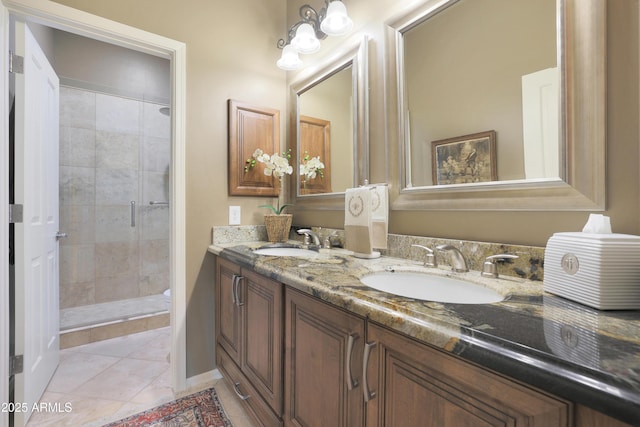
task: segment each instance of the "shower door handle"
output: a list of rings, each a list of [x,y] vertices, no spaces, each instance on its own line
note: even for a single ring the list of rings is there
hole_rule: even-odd
[[[131,201],[130,203],[131,209],[130,208],[131,216],[131,227],[135,227],[136,225],[136,203],[135,201]]]

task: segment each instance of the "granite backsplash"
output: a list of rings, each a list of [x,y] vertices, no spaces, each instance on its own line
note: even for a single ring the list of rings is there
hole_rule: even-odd
[[[544,248],[540,247],[459,240],[392,234],[388,234],[388,248],[380,251],[383,255],[417,261],[424,260],[425,250],[411,246],[415,244],[428,247],[432,249],[441,244],[450,244],[458,248],[464,256],[471,270],[481,271],[486,258],[491,255],[504,254],[516,255],[520,258],[496,262],[499,275],[512,276],[537,281],[543,281],[544,265]],[[265,225],[248,225],[246,226],[214,226],[212,232],[212,243],[222,245],[252,241],[267,241]],[[344,231],[339,229],[311,227],[314,232],[318,233],[321,239],[328,234],[334,234],[331,240],[333,245],[342,247],[344,243]],[[436,258],[439,265],[449,265],[448,254],[436,251]],[[290,240],[302,242],[302,236],[298,235],[295,230],[303,227],[293,227],[290,234]]]

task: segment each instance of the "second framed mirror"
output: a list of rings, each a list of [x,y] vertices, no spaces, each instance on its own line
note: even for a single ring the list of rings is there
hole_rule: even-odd
[[[297,209],[318,209],[343,210],[345,189],[358,185],[368,178],[368,124],[367,71],[367,38],[363,37],[357,42],[336,53],[316,70],[309,71],[306,77],[299,79],[291,85],[291,102],[295,107],[295,121],[292,125],[292,140],[296,145],[292,148],[301,167],[290,193]]]
[[[598,0],[424,0],[408,11],[387,21],[386,45],[387,49],[386,78],[389,82],[387,99],[398,108],[390,118],[390,135],[396,134],[398,143],[391,152],[389,165],[399,184],[399,195],[393,201],[394,210],[446,210],[601,211],[605,209],[606,51],[606,3]]]

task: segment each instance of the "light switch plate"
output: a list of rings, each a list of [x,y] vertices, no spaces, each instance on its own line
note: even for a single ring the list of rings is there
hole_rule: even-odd
[[[241,223],[241,207],[239,206],[229,206],[229,225],[240,225]]]

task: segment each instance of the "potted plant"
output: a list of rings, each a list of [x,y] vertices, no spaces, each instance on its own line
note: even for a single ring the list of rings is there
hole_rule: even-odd
[[[264,175],[276,177],[279,181],[281,190],[282,187],[282,177],[293,174],[293,168],[289,163],[291,156],[291,150],[280,154],[276,153],[270,155],[265,153],[260,149],[256,149],[251,158],[247,159],[245,166],[245,172],[254,167],[257,162],[264,164]],[[287,242],[292,221],[292,215],[283,213],[284,209],[291,204],[280,204],[280,198],[278,197],[276,206],[269,204],[258,206],[270,209],[272,213],[265,214],[264,218],[269,242]],[[325,166],[319,161],[319,157],[312,159],[305,153],[304,163],[300,165],[300,173],[308,179],[314,179],[318,173],[322,177],[322,170]],[[310,165],[308,160],[313,160]]]
[[[280,205],[280,199],[278,195],[276,207],[270,204],[258,206],[270,209],[272,213],[265,214],[264,219],[269,242],[287,242],[292,221],[292,215],[283,213],[284,209],[290,205],[286,204]],[[245,171],[254,166],[258,162],[265,164],[264,171],[264,175],[276,177],[279,181],[281,189],[282,187],[282,178],[286,175],[291,175],[293,171],[293,167],[288,163],[291,156],[290,151],[281,154],[275,153],[272,155],[265,154],[261,149],[257,149],[253,154],[252,159],[248,159],[245,167]]]

